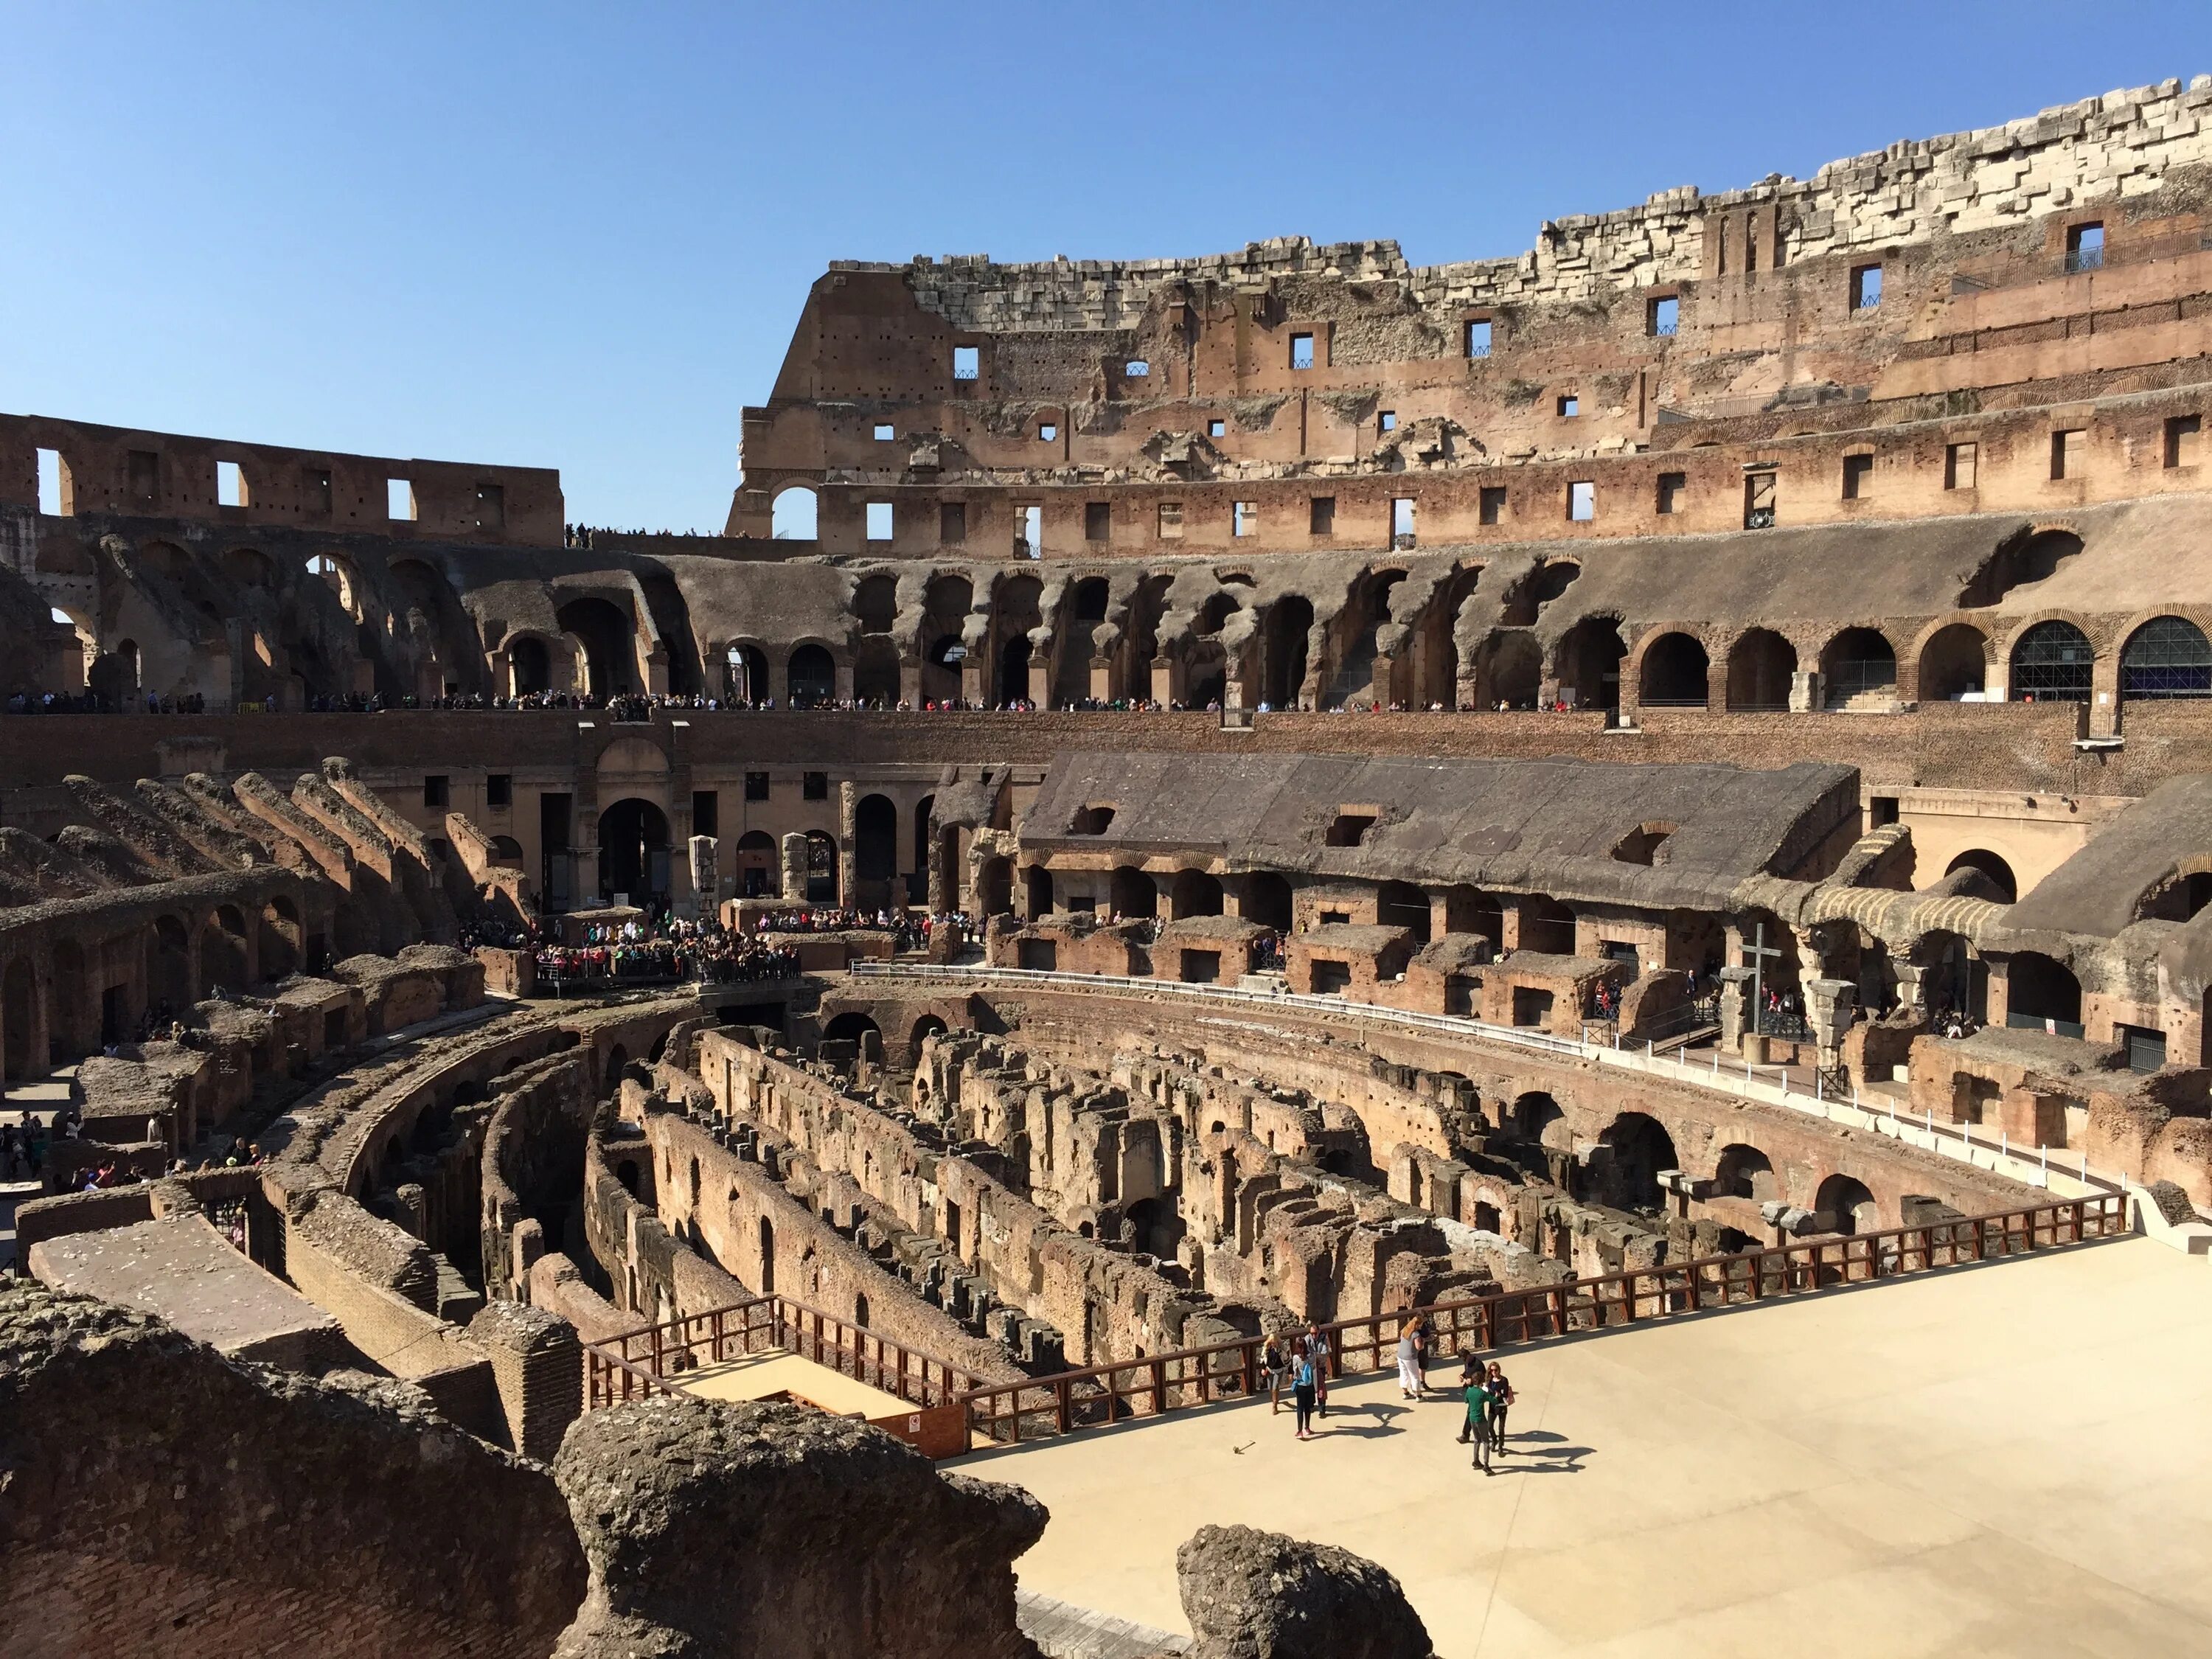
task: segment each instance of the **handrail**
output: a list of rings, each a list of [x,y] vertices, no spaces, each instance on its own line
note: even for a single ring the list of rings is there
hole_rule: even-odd
[[[785,1349],[912,1404],[931,1407],[950,1404],[965,1392],[987,1384],[981,1376],[791,1297],[769,1293],[585,1343],[586,1366],[586,1410],[635,1397],[641,1384],[645,1391],[682,1392],[684,1371],[769,1348]]]
[[[1438,1351],[1481,1352],[1591,1330],[1993,1259],[2126,1233],[2131,1226],[2124,1195],[2101,1194],[1978,1216],[1781,1245],[1439,1303],[1323,1325],[1332,1376],[1379,1367],[1406,1322],[1418,1312],[1430,1319]],[[1101,1426],[1261,1391],[1265,1337],[1254,1336],[971,1390],[958,1398],[968,1409],[970,1431],[1003,1444]]]
[[[2012,1147],[2005,1133],[1977,1140],[1971,1124],[1947,1124],[1864,1103],[1855,1088],[1850,1101],[1827,1095],[1817,1079],[1812,1091],[1790,1089],[1786,1072],[1778,1083],[1765,1082],[1750,1062],[1732,1061],[1723,1069],[1717,1049],[1709,1069],[1652,1048],[1618,1047],[1491,1024],[1465,1017],[1432,1014],[1332,997],[1261,992],[1133,975],[1091,975],[1047,970],[895,963],[855,963],[849,970],[857,976],[1000,979],[1112,994],[1134,989],[1191,999],[1328,1012],[1490,1042],[1672,1079],[1680,1083],[1817,1116],[2051,1191],[2060,1181],[2076,1183],[2085,1192],[2125,1193],[2128,1178],[2093,1169],[2083,1154],[2054,1162],[2048,1146]]]

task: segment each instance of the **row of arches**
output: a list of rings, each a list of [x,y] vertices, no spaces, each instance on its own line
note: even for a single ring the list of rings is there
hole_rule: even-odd
[[[2162,616],[2145,623],[2130,633],[2119,652],[2119,694],[2127,702],[2212,696],[2212,642],[2197,624],[2181,617]],[[2086,632],[2070,621],[2051,619],[2032,624],[2015,638],[2006,658],[2006,694],[2014,701],[2087,702],[2092,698],[2097,653]],[[1732,641],[1719,683],[1729,710],[1737,711],[1786,708],[1800,660],[1795,645],[1774,630],[1754,627]],[[1652,708],[1708,706],[1716,680],[1706,645],[1693,633],[1669,629],[1644,641],[1636,653],[1639,703]],[[1858,626],[1836,635],[1817,661],[1827,707],[1840,707],[1862,696],[1897,696],[1899,663],[1894,647],[1879,629]],[[1917,665],[1917,696],[1925,702],[1984,696],[1993,659],[1989,636],[1976,626],[1961,623],[1941,627],[1922,645]],[[1564,678],[1572,634],[1560,653]]]

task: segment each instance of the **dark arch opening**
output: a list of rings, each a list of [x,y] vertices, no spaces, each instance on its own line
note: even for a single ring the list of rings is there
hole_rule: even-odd
[[[2081,988],[2074,972],[2055,959],[2040,952],[2023,951],[2010,957],[2006,976],[2008,1024],[2034,1026],[2051,1022],[2064,1029],[2063,1035],[2081,1036]]]
[[[892,802],[881,794],[869,794],[856,804],[854,821],[855,877],[861,882],[890,884],[896,875],[897,811]],[[857,902],[868,903],[867,896],[856,895]]]
[[[1764,1202],[1778,1200],[1782,1196],[1769,1156],[1757,1148],[1738,1143],[1723,1147],[1717,1161],[1713,1188],[1715,1195]]]
[[[1894,697],[1897,678],[1897,661],[1894,648],[1883,633],[1869,628],[1856,627],[1843,630],[1823,648],[1820,667],[1826,705],[1839,708],[1856,696]]]
[[[1652,642],[1642,657],[1638,702],[1651,707],[1706,707],[1709,700],[1710,657],[1703,643],[1687,633],[1668,631]]]
[[[1103,577],[1091,577],[1076,583],[1072,601],[1074,620],[1079,623],[1102,623],[1106,617],[1109,596],[1109,584]]]
[[[1985,849],[1976,848],[1962,852],[1950,861],[1945,872],[1948,877],[1962,870],[1973,870],[1987,879],[1997,902],[2010,904],[2017,902],[2019,892],[2015,876],[2008,862],[2001,856]]]
[[[551,691],[550,655],[545,642],[533,636],[523,636],[510,642],[507,654],[512,695],[520,696]]]
[[[1918,675],[1918,697],[1922,702],[1980,698],[1986,688],[1988,661],[1987,640],[1980,630],[1968,624],[1954,623],[1936,631],[1922,649]]]
[[[1157,885],[1149,873],[1135,866],[1120,866],[1112,870],[1109,880],[1109,901],[1111,912],[1124,919],[1156,918],[1159,906]]]
[[[1264,697],[1273,709],[1297,708],[1307,674],[1309,641],[1315,617],[1312,605],[1302,596],[1290,595],[1276,600],[1267,610],[1264,634]]]
[[[880,636],[863,637],[855,652],[854,693],[855,701],[863,706],[884,708],[894,708],[900,701],[900,665],[896,646],[887,638]]]
[[[1879,1209],[1868,1188],[1857,1179],[1839,1174],[1828,1176],[1819,1188],[1814,1207],[1832,1232],[1850,1236],[1879,1231]]]
[[[1530,895],[1521,899],[1520,949],[1535,952],[1565,956],[1575,953],[1576,915],[1570,907],[1545,895]]]
[[[1224,914],[1224,893],[1220,880],[1204,872],[1187,869],[1176,872],[1170,887],[1170,903],[1176,918],[1201,915],[1218,915]]]
[[[805,832],[806,869],[805,896],[808,903],[835,905],[840,903],[840,876],[836,839],[826,830],[812,830]]]
[[[1628,653],[1614,618],[1588,617],[1576,623],[1559,641],[1556,654],[1562,695],[1579,708],[1615,710],[1620,707],[1620,664]]]
[[[2082,551],[2081,538],[2068,532],[2053,530],[2013,538],[1996,550],[1962,588],[1958,605],[1961,610],[1993,606],[2016,589],[2044,581],[2055,573],[2060,562]]]
[[[606,808],[599,818],[599,889],[602,898],[626,893],[632,903],[651,907],[665,902],[669,890],[669,826],[665,816],[655,804],[635,798],[626,798]]]
[[[755,646],[733,643],[727,647],[725,655],[726,684],[729,698],[747,704],[766,703],[771,695],[768,660],[763,652]]]
[[[1542,677],[1542,652],[1533,634],[1518,630],[1501,630],[1487,635],[1476,650],[1475,666],[1479,694],[1488,706],[1504,705],[1511,708],[1533,708],[1536,703]]]
[[[830,1042],[850,1042],[860,1047],[865,1044],[866,1036],[875,1035],[880,1045],[880,1030],[875,1020],[866,1014],[857,1011],[848,1011],[833,1017],[824,1030],[824,1040]]]
[[[1771,629],[1754,628],[1740,635],[1732,644],[1728,655],[1727,704],[1731,712],[1779,711],[1788,708],[1797,660],[1796,649],[1786,638]]]
[[[1377,892],[1377,921],[1382,926],[1407,928],[1416,945],[1427,945],[1431,938],[1431,908],[1427,896],[1417,886],[1406,882],[1393,881],[1382,883]]]
[[[788,659],[787,675],[789,706],[797,708],[808,708],[833,702],[836,695],[836,667],[831,653],[819,643],[807,642],[794,647]]]
[[[633,690],[635,663],[630,619],[611,601],[596,596],[570,600],[556,611],[556,622],[562,632],[574,636],[584,649],[586,689],[591,696],[603,698]]]
[[[884,635],[890,632],[896,617],[896,579],[889,574],[875,574],[862,579],[856,586],[853,608],[865,635]]]
[[[1671,1136],[1656,1120],[1639,1112],[1621,1114],[1603,1133],[1600,1139],[1612,1152],[1601,1183],[1605,1201],[1622,1208],[1654,1212],[1662,1205],[1664,1194],[1658,1178],[1661,1172],[1680,1167]]]
[[[1285,934],[1292,928],[1292,892],[1287,878],[1272,872],[1257,872],[1245,876],[1243,905],[1243,918]]]

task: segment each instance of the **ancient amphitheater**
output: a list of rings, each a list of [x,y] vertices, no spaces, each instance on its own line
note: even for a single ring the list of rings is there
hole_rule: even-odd
[[[13,1655],[1419,1656],[2153,1653],[2205,1643],[2212,1128],[2212,77],[2147,87],[1754,185],[1547,223],[1516,257],[1413,268],[1393,244],[1275,240],[1190,261],[833,264],[806,294],[720,536],[617,535],[568,523],[559,475],[0,416],[0,1163],[14,1221],[0,1291],[0,1622]],[[1514,1390],[1486,1474],[1462,1439],[1462,1356],[1499,1362]],[[1317,1370],[1312,1439],[1270,1374],[1270,1346]],[[1427,1389],[1409,1399],[1399,1357],[1419,1315]]]

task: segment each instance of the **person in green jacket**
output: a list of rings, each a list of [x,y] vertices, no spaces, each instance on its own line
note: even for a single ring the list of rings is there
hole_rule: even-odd
[[[1486,1377],[1477,1373],[1465,1389],[1467,1415],[1462,1437],[1470,1438],[1473,1449],[1471,1466],[1481,1468],[1487,1477],[1494,1474],[1491,1442],[1487,1419],[1492,1401],[1491,1390]]]

